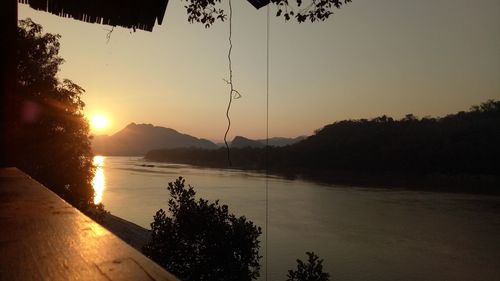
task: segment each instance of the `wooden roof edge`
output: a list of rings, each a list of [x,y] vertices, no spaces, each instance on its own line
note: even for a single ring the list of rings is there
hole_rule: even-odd
[[[249,2],[257,9],[259,9],[269,4],[270,2],[270,0],[246,0]]]
[[[57,16],[71,18],[85,22],[124,27],[124,28],[139,29],[151,32],[155,24],[162,24],[169,0],[89,0],[83,1],[47,0],[17,0],[18,3],[25,4],[36,10],[48,12]]]

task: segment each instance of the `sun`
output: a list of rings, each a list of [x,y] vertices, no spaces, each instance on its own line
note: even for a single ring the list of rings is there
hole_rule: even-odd
[[[94,115],[91,120],[90,124],[92,129],[99,130],[106,128],[108,124],[108,119],[106,116],[102,115]]]

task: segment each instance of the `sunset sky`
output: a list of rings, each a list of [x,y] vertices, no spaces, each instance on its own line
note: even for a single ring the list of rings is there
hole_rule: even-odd
[[[399,118],[410,112],[418,116],[440,116],[466,109],[489,99],[500,99],[500,0],[442,0],[426,1],[404,0],[353,0],[324,23],[285,23],[282,18],[272,17],[270,41],[270,136],[293,136],[312,134],[315,129],[342,119],[369,118],[384,114]],[[110,125],[94,134],[112,134],[131,122],[146,123],[173,128],[181,132],[217,141],[222,139],[227,125],[225,115],[229,88],[223,80],[227,78],[228,22],[218,23],[208,30],[199,24],[188,24],[182,0],[172,0],[168,5],[163,24],[148,32],[115,28],[108,43],[106,37],[108,26],[86,23],[32,10],[26,5],[19,4],[19,20],[29,17],[43,26],[45,32],[62,34],[60,55],[66,60],[59,77],[71,79],[85,89],[86,115],[91,119],[96,113],[107,117]],[[244,96],[233,103],[231,112],[233,124],[229,139],[237,135],[253,138],[265,137],[266,81],[266,8],[255,10],[247,1],[233,1],[233,65],[235,88]],[[273,5],[271,14],[277,13]]]

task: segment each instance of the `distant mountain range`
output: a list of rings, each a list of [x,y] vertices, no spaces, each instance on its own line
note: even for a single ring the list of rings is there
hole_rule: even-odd
[[[265,147],[266,143],[266,139],[260,139],[256,140],[250,139],[240,136],[236,136],[231,143],[231,148],[240,148],[249,147],[256,148]],[[270,146],[283,147],[281,146],[291,145],[297,143],[306,138],[305,136],[298,136],[300,137],[292,138],[276,137],[270,138],[267,142]]]
[[[162,149],[185,148],[194,147],[192,148],[217,149],[222,145],[217,145],[209,140],[195,137],[190,135],[181,133],[173,129],[157,126],[150,124],[143,124],[129,123],[125,128],[110,136],[106,135],[94,136],[92,143],[92,149],[95,154],[110,155],[133,156],[144,156],[149,150]],[[241,136],[236,136],[231,143],[231,147],[235,147],[239,148],[250,147],[256,148],[260,147],[264,147],[266,143],[265,139],[252,140]],[[272,146],[284,146],[296,143],[305,138],[302,136],[295,138],[288,138],[278,137],[270,138],[268,143]]]
[[[192,147],[208,149],[215,149],[219,147],[209,140],[197,138],[187,134],[183,134],[173,129],[157,126],[150,124],[141,124],[131,123],[120,131],[110,136],[105,135],[95,136],[92,142],[92,149],[95,154],[133,156],[143,156],[149,151],[153,149],[173,148]]]
[[[228,159],[228,151],[223,147],[217,149],[185,148],[154,150],[147,153],[145,158],[152,161],[185,164],[207,167],[244,169],[263,171],[291,178],[300,177],[332,183],[377,186],[413,187],[421,189],[436,190],[487,192],[500,193],[500,170],[498,164],[500,157],[500,101],[490,100],[478,106],[472,106],[469,111],[462,111],[439,118],[424,117],[418,118],[410,114],[398,120],[384,115],[372,119],[344,120],[335,122],[315,131],[314,135],[310,136],[295,144],[265,149],[261,141],[238,137],[234,138],[230,153],[230,163]]]

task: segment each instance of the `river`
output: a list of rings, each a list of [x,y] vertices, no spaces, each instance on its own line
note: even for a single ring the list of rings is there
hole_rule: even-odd
[[[305,251],[313,251],[324,260],[324,270],[330,273],[331,280],[342,281],[437,280],[442,281],[459,280],[500,281],[500,197],[454,193],[423,192],[401,189],[364,188],[320,184],[301,180],[289,180],[278,177],[268,177],[269,194],[268,271],[270,281],[286,280],[287,270],[295,267],[297,258],[306,259]],[[182,175],[188,184],[194,186],[198,196],[210,200],[218,199],[237,215],[244,215],[265,230],[266,176],[259,173],[232,170],[201,168],[184,165],[148,162],[139,157],[95,157],[99,166],[94,184],[98,194],[95,199],[102,202],[111,213],[147,228],[152,221],[155,213],[159,208],[167,209],[168,193],[166,187],[169,182]],[[264,265],[261,270],[262,276],[265,271]],[[261,238],[264,247],[264,234]]]

